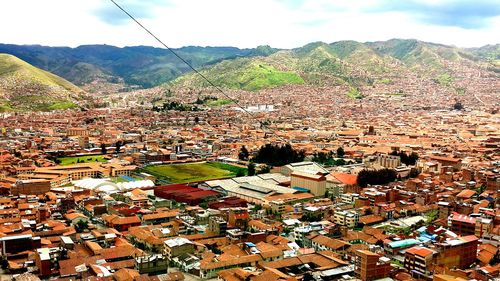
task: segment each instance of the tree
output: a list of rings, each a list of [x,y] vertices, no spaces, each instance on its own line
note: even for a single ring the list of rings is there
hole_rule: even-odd
[[[418,154],[415,152],[410,153],[410,155],[403,151],[398,151],[394,150],[389,154],[395,156],[399,156],[402,163],[409,166],[410,165],[415,165],[417,161],[419,158]]]
[[[122,142],[121,141],[117,141],[115,145],[116,150],[115,150],[117,154],[119,153],[122,145]]]
[[[409,176],[410,178],[414,178],[419,177],[417,176],[421,173],[420,172],[417,168],[411,168],[410,173],[409,171]]]
[[[243,169],[238,169],[237,174],[236,172],[236,177],[240,177],[245,176],[245,173]]]
[[[270,172],[272,167],[268,165],[265,166],[258,171],[257,174],[263,174],[268,173]]]
[[[280,145],[266,144],[259,149],[255,155],[252,160],[258,163],[264,163],[271,166],[281,166],[286,165],[290,163],[303,161],[305,157],[305,152],[302,150],[296,150],[292,148],[290,144]]]
[[[337,156],[341,158],[343,158],[345,154],[345,152],[343,148],[341,147],[340,146],[337,150]]]
[[[105,143],[102,143],[100,147],[101,147],[101,154],[105,155],[106,153],[107,155],[107,149]]]
[[[255,175],[256,171],[255,167],[255,163],[251,162],[252,163],[249,163],[247,167],[248,169],[247,174],[248,176],[252,176]]]
[[[368,130],[368,134],[371,135],[375,135],[375,131],[374,126],[370,125]]]
[[[463,110],[464,108],[462,104],[460,104],[462,103],[458,101],[454,104],[453,109],[456,110]]]
[[[419,158],[418,154],[415,152],[413,152],[409,155],[408,160],[410,165],[415,165],[417,161]]]
[[[358,175],[357,180],[358,185],[362,187],[366,187],[368,184],[375,185],[381,185],[386,184],[390,182],[392,182],[397,179],[397,174],[394,170],[385,168],[386,169],[376,170],[367,170],[365,169],[360,171]]]
[[[246,147],[244,146],[242,146],[238,155],[239,159],[244,161],[248,160],[249,156],[249,153]]]
[[[79,220],[75,225],[75,230],[78,232],[82,232],[86,229],[88,228],[88,222],[84,220]]]

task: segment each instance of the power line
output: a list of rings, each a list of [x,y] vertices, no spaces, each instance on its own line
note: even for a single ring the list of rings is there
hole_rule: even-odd
[[[175,51],[169,47],[160,39],[147,28],[142,24],[132,15],[121,6],[114,0],[109,0],[130,18],[157,41],[168,50],[175,56],[185,64],[193,71],[207,82],[219,92],[244,111],[244,112],[253,117],[253,115],[236,101],[236,100],[232,98],[224,92],[221,88],[216,85],[211,81],[204,75],[196,69],[188,62],[181,56]],[[262,122],[261,125],[262,127]]]

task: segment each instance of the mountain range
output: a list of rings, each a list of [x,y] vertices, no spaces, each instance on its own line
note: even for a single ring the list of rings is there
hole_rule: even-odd
[[[0,44],[0,53],[5,53],[13,55],[35,66],[61,76],[77,85],[82,85],[97,80],[112,82],[123,82],[130,85],[138,85],[145,88],[153,87],[172,80],[187,72],[192,70],[169,51],[170,50],[145,46],[127,47],[122,48],[106,45],[85,45],[74,48],[64,47],[49,47],[37,45],[22,45]],[[240,49],[233,47],[199,47],[189,46],[174,50],[196,68],[215,64],[223,60],[241,57],[249,57],[270,54],[276,50],[267,46],[263,46],[252,49]]]
[[[233,47],[200,47],[192,46],[173,49],[181,56],[217,85],[222,87],[252,91],[292,84],[302,84],[314,86],[326,86],[347,85],[354,88],[373,85],[375,83],[389,83],[396,79],[403,79],[410,74],[431,79],[444,86],[450,86],[453,82],[456,74],[472,69],[481,69],[497,77],[500,72],[500,45],[488,45],[483,47],[467,49],[409,39],[392,39],[387,41],[371,42],[342,41],[331,43],[315,42],[296,49],[279,49],[263,46],[251,49],[241,49]],[[52,100],[71,100],[73,104],[80,98],[82,90],[77,87],[98,83],[119,84],[136,88],[148,88],[157,86],[178,87],[204,87],[208,85],[201,77],[192,73],[191,69],[166,49],[143,46],[121,48],[107,45],[87,45],[74,48],[64,47],[50,47],[35,45],[22,45],[0,44],[0,53],[12,55],[0,57],[0,77],[4,80],[3,95],[13,102],[6,103],[4,98],[3,107],[18,107],[16,99],[12,94],[14,90],[6,81],[13,81],[11,77],[16,77],[17,81],[23,81],[25,87],[34,81],[42,82],[43,93],[58,88]],[[24,100],[28,96],[24,93],[17,99]],[[50,105],[39,106],[43,109],[50,109]],[[40,79],[41,75],[49,78]]]

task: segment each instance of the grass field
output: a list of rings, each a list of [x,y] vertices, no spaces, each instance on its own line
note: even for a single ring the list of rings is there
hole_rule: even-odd
[[[232,165],[220,163],[193,163],[191,164],[180,164],[162,165],[150,166],[143,168],[144,172],[154,175],[159,179],[163,179],[173,183],[183,183],[208,180],[219,178],[236,176],[238,173],[242,174],[246,174],[246,168],[237,167]]]
[[[62,157],[57,159],[61,161],[61,165],[65,165],[76,164],[78,161],[79,159],[80,163],[99,162],[105,162],[108,160],[104,159],[104,156],[102,155],[96,155],[92,156],[84,156],[66,157]]]

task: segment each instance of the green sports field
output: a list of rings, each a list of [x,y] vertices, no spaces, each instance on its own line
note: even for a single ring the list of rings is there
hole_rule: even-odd
[[[60,165],[67,165],[74,164],[78,163],[78,160],[80,163],[99,162],[105,162],[107,161],[104,157],[103,155],[94,155],[92,156],[82,156],[66,157],[62,157],[57,159],[61,161]]]
[[[246,168],[237,167],[232,165],[212,162],[210,163],[201,163],[179,164],[162,165],[150,166],[143,168],[143,171],[153,175],[160,179],[166,180],[172,183],[184,183],[209,180],[213,179],[229,177],[235,177],[238,173],[242,175],[246,174]]]

